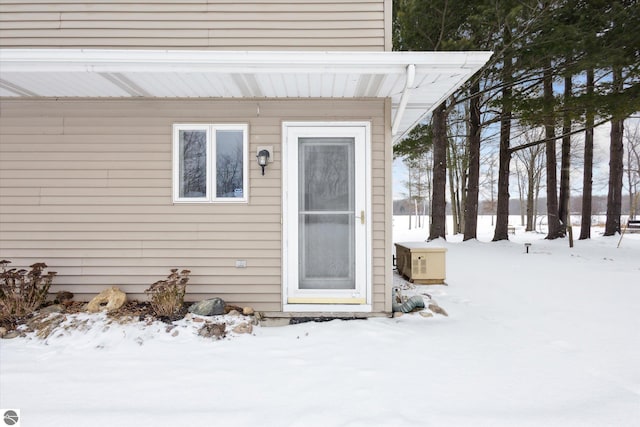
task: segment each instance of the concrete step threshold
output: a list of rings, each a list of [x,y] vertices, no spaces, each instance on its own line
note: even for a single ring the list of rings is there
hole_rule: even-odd
[[[364,320],[375,317],[392,317],[392,313],[361,313],[339,312],[261,312],[260,326],[271,327],[292,325],[309,322],[324,322],[334,320]]]

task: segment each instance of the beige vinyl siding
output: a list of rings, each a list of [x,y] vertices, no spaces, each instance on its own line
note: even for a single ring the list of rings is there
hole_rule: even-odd
[[[349,1],[325,0],[238,0],[234,1],[192,0],[187,1],[167,0],[120,1],[106,0],[72,0],[20,1],[4,0],[0,5],[0,46],[16,48],[128,48],[242,50],[351,50],[377,51],[390,50],[391,0],[353,0]]]
[[[283,121],[368,120],[372,122],[372,183],[373,289],[374,311],[385,311],[385,258],[390,247],[385,186],[390,177],[390,166],[384,162],[390,148],[385,146],[385,100],[243,100],[200,100],[0,100],[0,259],[11,259],[14,266],[23,267],[44,260],[58,274],[51,291],[69,290],[86,300],[108,286],[119,285],[134,298],[144,298],[143,291],[152,283],[165,277],[171,268],[186,268],[193,271],[186,299],[220,296],[231,303],[255,306],[258,310],[281,311],[282,270],[281,127]],[[249,201],[245,204],[172,204],[172,123],[249,123]],[[275,154],[263,177],[255,160],[256,148],[262,145],[273,145]],[[247,260],[247,269],[235,268],[235,260]]]

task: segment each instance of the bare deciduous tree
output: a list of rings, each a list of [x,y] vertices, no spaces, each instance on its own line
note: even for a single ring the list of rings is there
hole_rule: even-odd
[[[526,191],[526,231],[534,231],[537,211],[537,202],[544,170],[545,166],[545,159],[544,155],[546,146],[541,145],[534,145],[524,149],[515,152],[518,163],[522,165],[526,173],[527,190]],[[522,136],[526,143],[542,139],[543,130],[539,128],[524,132]]]

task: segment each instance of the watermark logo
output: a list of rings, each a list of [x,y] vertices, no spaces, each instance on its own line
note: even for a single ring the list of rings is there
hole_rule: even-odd
[[[2,426],[7,426],[20,427],[20,410],[14,409],[0,409],[0,411],[3,415],[3,422]]]

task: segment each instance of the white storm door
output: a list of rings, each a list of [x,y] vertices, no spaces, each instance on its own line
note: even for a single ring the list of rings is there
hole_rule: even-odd
[[[285,287],[286,304],[368,304],[368,234],[366,146],[368,127],[362,124],[350,126],[335,124],[321,126],[307,126],[285,125],[286,136],[285,219],[286,236]]]

